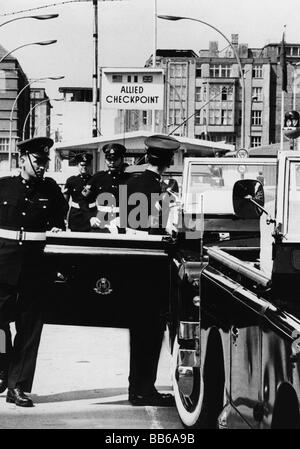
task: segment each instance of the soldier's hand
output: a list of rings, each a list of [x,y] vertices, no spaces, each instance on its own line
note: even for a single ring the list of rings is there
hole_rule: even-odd
[[[49,231],[55,233],[62,231],[62,229],[55,227],[54,227]]]
[[[98,217],[91,217],[90,219],[90,223],[92,228],[99,228],[101,224],[101,222]]]

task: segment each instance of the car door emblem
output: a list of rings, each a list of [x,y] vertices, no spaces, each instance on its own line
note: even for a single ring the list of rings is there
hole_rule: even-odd
[[[107,278],[103,277],[99,279],[98,279],[96,283],[96,288],[95,286],[94,290],[97,294],[106,295],[110,294],[113,290],[111,289],[111,285]]]

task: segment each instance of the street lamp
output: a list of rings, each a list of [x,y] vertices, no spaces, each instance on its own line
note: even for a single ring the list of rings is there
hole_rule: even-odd
[[[189,20],[201,23],[213,29],[221,35],[227,42],[231,48],[234,54],[239,68],[241,85],[242,91],[242,102],[241,135],[241,145],[243,149],[245,146],[245,80],[240,58],[235,48],[227,37],[219,29],[212,25],[202,20],[189,17],[179,16],[161,15],[156,16],[161,19],[172,21]]]
[[[23,48],[27,46],[36,45],[44,46],[53,44],[57,42],[57,40],[48,40],[46,41],[34,42],[21,45],[12,50],[8,52],[0,59],[0,63],[9,55],[13,52],[21,48]]]
[[[64,76],[54,76],[50,77],[44,77],[32,80],[29,81],[20,91],[16,97],[13,103],[10,114],[10,119],[9,140],[9,160],[8,158],[9,164],[9,170],[11,170],[11,166],[12,148],[12,128],[13,114],[15,106],[18,100],[18,99],[22,93],[27,87],[36,82],[46,80],[58,80],[63,79],[66,77]]]
[[[38,20],[47,20],[51,19],[56,18],[60,15],[58,14],[49,14],[45,15],[35,15],[25,16],[14,18],[0,24],[0,28],[1,27],[11,22],[23,19],[30,18]]]
[[[52,101],[64,101],[64,99],[62,98],[57,98],[59,99],[54,98],[54,99],[47,98],[37,103],[31,108],[30,109],[28,113],[25,118],[23,126],[22,139],[23,141],[25,137],[25,130],[27,122],[31,114],[35,109],[37,107],[41,105],[42,104]]]

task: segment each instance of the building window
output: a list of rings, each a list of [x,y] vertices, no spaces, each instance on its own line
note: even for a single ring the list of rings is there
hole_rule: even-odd
[[[263,97],[262,99],[262,87],[253,87],[252,90],[252,100],[255,101],[262,101]]]
[[[9,150],[9,138],[0,138],[0,152],[8,152]]]
[[[175,123],[173,124],[177,125],[181,124],[184,119],[184,110],[179,109],[175,109]]]
[[[221,124],[220,117],[220,110],[218,109],[210,109],[209,112],[209,124],[212,125],[219,125]]]
[[[261,136],[251,136],[251,147],[257,147],[261,146]]]
[[[253,65],[252,73],[252,77],[255,78],[262,78],[263,74],[263,72],[262,65]]]
[[[227,89],[222,89],[221,92],[221,100],[223,101],[227,101],[227,95],[228,97],[227,93]]]
[[[127,82],[130,83],[131,83],[131,75],[128,75],[127,78]]]
[[[209,114],[209,124],[212,125],[222,125],[226,126],[234,124],[233,123],[233,113],[232,109],[228,109],[222,108],[215,106],[217,107],[211,108],[210,107]]]
[[[221,110],[221,125],[227,125],[231,124],[232,120],[232,110],[222,109]]]
[[[112,75],[112,82],[115,82],[122,83],[123,79],[122,75],[120,75],[114,74],[116,75]]]
[[[182,102],[186,101],[186,87],[184,86],[174,86],[171,84],[170,83],[169,90],[169,97],[170,101],[176,101],[182,103]]]
[[[143,125],[148,125],[148,115],[147,111],[142,111],[142,121]]]
[[[34,99],[38,99],[42,98],[42,93],[40,91],[36,91],[32,90],[31,93],[31,98]]]
[[[187,68],[186,63],[171,63],[169,67],[170,69],[170,77],[173,78],[182,78],[187,76]]]
[[[168,126],[174,125],[174,109],[170,109],[169,112],[169,121]]]
[[[195,100],[196,102],[200,102],[201,100],[201,89],[202,91],[201,87],[196,87],[195,92]]]
[[[196,67],[196,75],[195,73],[196,78],[201,78],[202,76],[202,71],[201,67]]]
[[[134,83],[137,83],[138,81],[138,76],[136,75],[134,75],[133,80]]]
[[[215,86],[215,89],[211,92],[213,92],[214,96],[218,95],[218,91],[219,93],[221,98],[221,101],[232,101],[233,99],[233,90],[232,86],[228,86],[224,85],[226,86]],[[217,97],[215,101],[218,101],[220,98],[218,100]]]
[[[218,64],[214,64],[210,66],[210,77],[213,78],[217,78],[221,77],[223,78],[227,78],[231,76],[231,67],[230,65]]]
[[[195,110],[195,126],[197,126],[201,124],[201,111],[199,110]]]
[[[255,110],[251,112],[251,124],[254,126],[260,126],[262,123],[262,111]]]
[[[291,47],[286,47],[286,55],[289,56],[291,55]],[[281,50],[281,46],[279,46],[278,49],[278,56],[280,56]]]

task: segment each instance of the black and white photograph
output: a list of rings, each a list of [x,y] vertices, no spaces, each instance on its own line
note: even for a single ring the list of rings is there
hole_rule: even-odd
[[[154,447],[162,444],[191,447],[200,445],[201,429],[231,429],[300,429],[300,64],[299,1],[177,0],[0,0],[0,429],[39,430],[95,429],[104,447]]]

